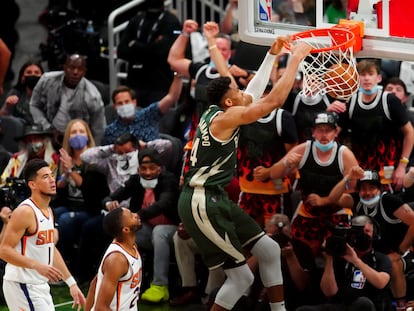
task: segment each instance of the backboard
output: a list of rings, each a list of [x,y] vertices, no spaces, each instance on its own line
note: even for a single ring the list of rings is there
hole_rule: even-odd
[[[414,61],[414,28],[411,23],[414,19],[414,11],[411,0],[288,0],[239,0],[239,33],[242,40],[251,43],[269,46],[278,35],[285,35],[316,28],[329,28],[335,26],[339,22],[334,18],[338,17],[338,10],[332,10],[330,4],[335,3],[342,6],[341,13],[344,19],[362,21],[364,26],[363,49],[355,54],[356,57],[371,57],[398,60]]]

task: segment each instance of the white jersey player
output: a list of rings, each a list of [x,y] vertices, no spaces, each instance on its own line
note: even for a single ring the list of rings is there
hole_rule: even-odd
[[[99,267],[97,276],[92,280],[88,294],[86,306],[85,310],[137,310],[137,305],[142,277],[142,263],[141,258],[135,243],[136,235],[136,231],[141,228],[142,224],[138,215],[125,208],[116,208],[106,215],[104,219],[104,229],[115,239],[106,251]]]
[[[10,310],[40,310],[55,310],[50,292],[48,281],[58,281],[63,279],[69,287],[71,295],[74,300],[74,304],[80,307],[85,304],[85,298],[71,275],[54,243],[54,226],[53,215],[49,205],[52,196],[56,195],[56,181],[47,163],[40,159],[33,159],[27,163],[23,174],[26,182],[31,191],[31,197],[24,201],[13,211],[5,229],[4,235],[0,245],[0,257],[7,262],[3,288],[6,301]]]

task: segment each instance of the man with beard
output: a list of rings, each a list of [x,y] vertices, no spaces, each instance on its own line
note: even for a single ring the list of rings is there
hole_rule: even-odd
[[[70,293],[74,301],[74,305],[83,306],[85,302],[85,298],[70,273],[59,251],[55,246],[54,216],[49,206],[51,198],[56,195],[56,181],[54,175],[45,161],[40,159],[33,159],[27,163],[24,173],[25,181],[31,191],[31,196],[25,200],[13,211],[4,233],[0,246],[0,258],[7,262],[3,285],[3,289],[7,304],[10,310],[53,310],[54,306],[48,282],[56,282],[63,279],[70,289]]]
[[[101,144],[106,124],[103,101],[98,90],[90,81],[85,78],[86,70],[86,58],[78,54],[67,55],[66,61],[63,67],[63,71],[48,72],[43,75],[36,85],[33,91],[30,103],[30,110],[35,124],[39,124],[46,129],[53,129],[55,134],[55,143],[60,145],[63,138],[63,134],[69,121],[77,118],[82,119],[89,124],[97,145]]]
[[[103,225],[108,234],[114,238],[113,242],[108,247],[102,260],[97,275],[93,280],[89,289],[85,310],[101,310],[109,308],[112,310],[136,309],[142,277],[142,263],[141,258],[135,243],[136,233],[142,226],[140,217],[126,208],[118,208],[113,210],[105,216]]]

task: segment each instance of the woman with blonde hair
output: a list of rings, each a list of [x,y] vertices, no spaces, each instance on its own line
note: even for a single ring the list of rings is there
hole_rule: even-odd
[[[64,258],[69,261],[73,268],[73,263],[76,259],[73,247],[79,242],[81,228],[85,221],[89,219],[90,215],[85,206],[82,190],[83,180],[84,175],[87,169],[87,165],[80,158],[81,153],[87,149],[95,146],[93,135],[87,123],[81,119],[74,119],[69,122],[66,128],[63,140],[62,147],[59,151],[60,155],[60,174],[57,179],[58,199],[55,205],[55,218],[58,225],[59,235],[59,241],[57,245]]]

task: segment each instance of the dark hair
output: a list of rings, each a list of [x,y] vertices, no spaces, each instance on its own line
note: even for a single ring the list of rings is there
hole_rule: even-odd
[[[107,234],[114,238],[120,235],[122,231],[123,226],[122,221],[123,208],[116,208],[110,212],[104,217],[103,222],[103,227]]]
[[[222,99],[225,94],[230,88],[231,81],[229,77],[220,77],[210,81],[207,87],[207,97],[210,104],[220,105],[220,103]]]
[[[48,163],[42,159],[33,159],[29,161],[28,161],[24,169],[23,174],[23,178],[25,179],[26,183],[27,185],[29,181],[34,179],[37,175],[37,173],[41,168],[45,167],[49,167]]]
[[[21,80],[26,69],[28,67],[32,65],[38,66],[41,71],[42,75],[44,72],[44,70],[40,62],[32,59],[27,61],[21,66],[21,67],[18,74],[18,78],[14,88],[20,91],[24,90],[25,88],[26,87],[22,84]]]
[[[131,142],[134,148],[138,149],[138,141],[137,137],[130,133],[124,133],[122,134],[116,138],[114,144],[118,146],[121,146],[129,142]]]
[[[403,80],[398,77],[392,77],[388,79],[387,79],[385,84],[385,88],[388,84],[398,85],[402,87],[403,87],[405,96],[406,95],[408,95],[407,87]]]
[[[120,93],[128,92],[130,95],[132,99],[136,99],[136,95],[134,91],[135,90],[133,90],[127,86],[123,85],[119,85],[121,86],[116,87],[112,93],[111,99],[112,97],[112,102],[115,103],[115,96],[119,94]]]

